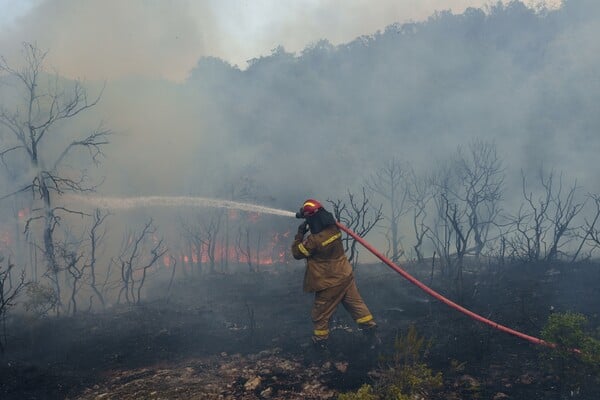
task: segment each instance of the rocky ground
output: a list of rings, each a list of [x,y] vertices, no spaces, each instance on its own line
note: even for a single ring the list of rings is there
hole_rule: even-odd
[[[335,399],[339,393],[356,390],[364,383],[374,384],[394,351],[394,339],[411,325],[432,344],[424,359],[434,372],[442,371],[444,387],[426,397],[434,399],[559,399],[565,396],[565,387],[556,375],[543,368],[538,347],[480,324],[433,300],[381,265],[359,267],[356,272],[359,289],[379,323],[382,344],[372,351],[341,306],[333,320],[330,354],[316,355],[309,344],[311,295],[301,292],[302,267],[288,266],[255,273],[243,272],[189,277],[177,284],[168,297],[160,284],[149,286],[148,299],[143,305],[110,307],[107,311],[31,321],[21,317],[9,319],[7,327],[7,351],[0,367],[0,399]],[[556,311],[578,311],[590,316],[597,327],[600,302],[598,266],[579,267],[571,266],[513,266],[473,274],[467,281],[468,295],[464,295],[461,304],[496,321],[537,336],[549,313]],[[450,296],[450,291],[435,277],[431,284]],[[427,282],[430,278],[425,270],[413,269],[413,273]]]

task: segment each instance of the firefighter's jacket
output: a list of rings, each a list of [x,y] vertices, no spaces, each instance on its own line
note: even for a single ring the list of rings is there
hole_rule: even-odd
[[[318,291],[338,285],[346,281],[348,277],[352,275],[352,268],[345,254],[340,231],[336,225],[329,225],[321,231],[315,234],[309,234],[305,240],[301,232],[296,235],[292,247],[292,254],[295,259],[307,259],[303,288],[307,292],[313,292]]]

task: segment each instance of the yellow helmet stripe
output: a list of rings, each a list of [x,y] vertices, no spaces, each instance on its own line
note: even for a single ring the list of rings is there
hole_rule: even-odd
[[[307,202],[309,201],[305,202],[303,206],[305,207],[307,206],[316,207],[316,204],[312,202]]]

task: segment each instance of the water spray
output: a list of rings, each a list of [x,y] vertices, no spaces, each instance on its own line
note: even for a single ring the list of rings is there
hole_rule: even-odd
[[[90,205],[99,209],[124,210],[142,207],[160,206],[163,207],[206,207],[230,209],[252,212],[290,217],[294,217],[295,213],[289,211],[252,204],[232,201],[200,197],[184,196],[151,196],[129,197],[102,197],[90,196],[70,195],[65,197],[69,200]]]

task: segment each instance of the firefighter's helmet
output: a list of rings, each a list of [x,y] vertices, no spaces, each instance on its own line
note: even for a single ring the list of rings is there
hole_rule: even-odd
[[[311,199],[307,199],[303,204],[302,208],[302,212],[304,216],[311,216],[317,213],[318,210],[322,208],[322,206],[317,200]]]

